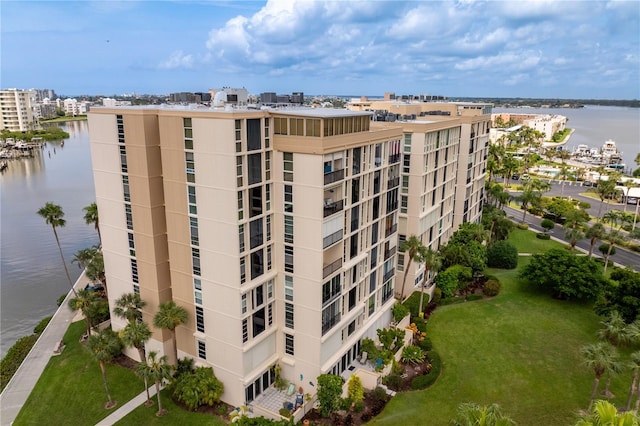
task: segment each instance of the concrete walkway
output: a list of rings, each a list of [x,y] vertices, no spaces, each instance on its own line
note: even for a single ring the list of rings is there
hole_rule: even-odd
[[[147,398],[146,391],[144,391],[121,406],[111,414],[99,422],[96,426],[109,426],[114,424],[123,418],[146,401]],[[156,393],[155,385],[151,385],[149,389],[150,398],[154,401],[154,407],[148,409],[157,411],[157,399],[152,399],[155,397]],[[161,390],[165,387],[161,386]]]
[[[7,426],[12,424],[37,382],[49,361],[57,345],[63,338],[70,324],[77,314],[68,308],[68,300],[73,294],[70,290],[65,299],[21,365],[0,395],[0,425]],[[90,281],[83,272],[73,286],[77,289],[83,288]]]

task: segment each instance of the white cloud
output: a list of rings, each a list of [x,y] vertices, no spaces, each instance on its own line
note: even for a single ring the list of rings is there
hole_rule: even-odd
[[[159,64],[159,68],[163,69],[192,68],[194,64],[194,60],[193,55],[189,54],[185,54],[180,50],[173,52],[167,60]]]

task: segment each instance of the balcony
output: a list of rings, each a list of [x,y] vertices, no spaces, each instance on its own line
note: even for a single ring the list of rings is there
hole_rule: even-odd
[[[327,185],[340,180],[344,179],[344,169],[339,169],[341,170],[337,170],[327,173],[324,174],[324,185]]]
[[[398,163],[400,160],[400,153],[396,153],[398,154],[391,154],[389,157],[389,164],[391,164]]]
[[[323,238],[323,249],[328,247],[341,240],[342,240],[343,235],[343,231],[341,228],[340,230],[333,233]]]
[[[383,283],[385,283],[394,276],[395,272],[395,268],[392,268],[391,270],[384,274],[383,279]]]
[[[399,181],[400,181],[399,177],[394,177],[396,178],[392,178],[387,181],[387,189],[391,189],[396,187],[399,186]]]
[[[325,199],[323,213],[323,217],[326,217],[325,218],[343,210],[344,205],[343,204],[343,200],[341,200],[334,202],[333,203],[331,199]]]
[[[388,250],[385,250],[384,254],[384,258],[385,262],[387,260],[396,253],[396,245]]]
[[[330,275],[342,267],[342,258],[338,258],[338,259],[331,263],[323,267],[323,279]]]
[[[393,224],[393,225],[385,230],[385,238],[389,236],[397,231],[397,224]]]

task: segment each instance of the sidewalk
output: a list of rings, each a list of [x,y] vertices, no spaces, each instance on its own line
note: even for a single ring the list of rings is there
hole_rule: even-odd
[[[116,410],[108,416],[99,422],[96,426],[108,426],[113,425],[141,405],[143,405],[146,400],[146,391],[144,391],[132,399],[123,404]],[[156,396],[156,390],[155,385],[151,385],[149,389],[150,398],[155,402],[154,406],[157,407],[157,400],[152,399]],[[162,384],[161,390],[165,387]]]
[[[70,290],[65,299],[53,316],[51,320],[15,374],[0,395],[0,425],[7,426],[12,424],[37,382],[49,361],[57,344],[62,340],[66,331],[76,315],[68,307],[68,300],[73,294]],[[89,281],[83,272],[74,285],[75,289],[83,288]]]

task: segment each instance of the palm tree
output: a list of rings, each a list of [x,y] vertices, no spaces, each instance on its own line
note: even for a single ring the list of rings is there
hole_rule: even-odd
[[[406,282],[411,264],[412,263],[423,246],[421,241],[414,235],[411,235],[408,239],[403,242],[400,247],[400,251],[405,252],[408,259],[404,274],[399,300],[402,301],[404,297],[405,287]]]
[[[636,394],[636,398],[640,400],[639,390],[640,368],[640,351],[636,351],[630,355],[631,360],[628,366],[631,368],[632,374],[632,381],[630,387],[627,401],[625,407],[625,411],[630,409],[634,393]]]
[[[562,179],[561,190],[561,195],[559,196],[563,197],[564,189],[566,181],[567,178],[571,175],[569,167],[563,162],[562,166],[560,168],[559,175],[560,175]]]
[[[608,242],[609,246],[607,252],[605,256],[605,260],[604,273],[606,273],[608,265],[609,258],[614,247],[614,245],[623,241],[623,236],[619,231],[613,230],[606,234],[604,238]]]
[[[85,317],[86,325],[86,333],[88,337],[91,333],[91,329],[94,324],[95,317],[100,309],[100,303],[104,306],[106,302],[95,292],[83,289],[77,291],[76,297],[70,299],[68,303],[69,308],[74,312],[80,310]]]
[[[158,328],[167,329],[171,332],[174,352],[173,355],[172,365],[177,365],[177,344],[175,331],[176,327],[187,322],[188,318],[188,313],[183,307],[179,306],[173,301],[169,301],[164,303],[160,304],[159,309],[154,318],[154,326]]]
[[[150,338],[152,333],[147,324],[142,321],[135,320],[128,323],[120,332],[120,338],[125,346],[133,347],[137,349],[141,362],[146,361],[145,352],[145,344]],[[150,405],[150,401],[151,401],[148,388],[148,379],[146,375],[142,375],[144,382],[145,389],[147,393],[147,405]]]
[[[610,178],[608,180],[604,180],[600,179],[597,186],[594,191],[598,196],[601,202],[598,211],[598,218],[602,219],[601,213],[603,205],[605,202],[605,200],[615,193],[615,181]]]
[[[162,408],[160,392],[160,386],[161,382],[170,378],[171,377],[172,367],[167,362],[167,358],[165,355],[157,359],[157,352],[153,351],[149,353],[149,355],[146,365],[147,375],[155,384],[158,403],[158,410],[155,416],[163,416],[168,412]]]
[[[77,263],[81,269],[85,269],[91,261],[95,255],[97,251],[97,249],[93,247],[89,248],[79,249],[75,254],[73,259],[70,261],[73,263]]]
[[[631,412],[619,413],[614,405],[608,401],[598,400],[590,411],[590,413],[577,422],[575,426],[639,426],[638,418]]]
[[[94,202],[89,205],[83,208],[83,211],[85,211],[84,217],[86,224],[93,224],[98,234],[99,240],[101,245],[101,236],[99,226],[99,221],[97,204]]]
[[[87,266],[85,272],[87,277],[94,282],[98,281],[103,284],[106,295],[107,291],[107,285],[105,272],[104,265],[104,258],[102,252],[98,250],[96,250],[95,254]]]
[[[628,338],[627,325],[622,316],[615,310],[610,312],[608,317],[604,320],[600,322],[602,328],[598,330],[597,335],[599,339],[608,341],[610,343],[615,346],[623,345],[628,342]]]
[[[520,200],[523,211],[522,223],[524,223],[526,217],[527,207],[530,205],[538,205],[542,197],[543,192],[550,190],[550,185],[537,179],[533,179],[526,184],[521,195],[517,198]]]
[[[112,400],[109,389],[106,372],[106,363],[109,362],[117,355],[121,352],[121,343],[116,334],[110,329],[105,329],[99,333],[90,336],[87,342],[87,346],[99,363],[102,374],[104,385],[108,400],[104,406],[106,410],[115,406],[116,402]]]
[[[614,347],[605,342],[597,342],[599,343],[592,344],[582,347],[581,352],[584,359],[584,364],[593,370],[595,376],[588,409],[591,410],[594,400],[598,390],[600,380],[603,375],[616,368],[615,365],[618,364],[617,359],[617,352]]]
[[[51,202],[46,202],[45,206],[44,206],[37,211],[37,214],[44,218],[46,223],[51,225],[53,230],[63,264],[65,272],[74,295],[77,295],[75,290],[66,264],[56,228],[65,226],[66,222],[64,218],[64,213],[61,206],[54,204]]]
[[[519,169],[519,161],[508,154],[504,156],[503,161],[502,172],[504,176],[504,184],[505,188],[509,188],[511,178],[515,172]]]
[[[144,359],[137,363],[134,369],[137,376],[143,379],[146,391],[147,399],[145,402],[145,406],[150,406],[154,404],[150,396],[148,382],[153,381],[151,376],[151,372],[149,368],[149,364],[148,364],[146,359]]]
[[[458,406],[456,418],[451,420],[451,425],[456,426],[508,426],[517,424],[513,420],[501,413],[499,406],[495,403],[488,406],[483,406],[473,403],[462,403]]]
[[[604,223],[608,223],[610,227],[610,231],[613,231],[614,226],[618,227],[618,224],[623,225],[623,216],[621,211],[615,210],[610,210],[603,215],[602,220]]]
[[[424,263],[425,267],[423,278],[423,280],[421,284],[419,309],[418,313],[423,313],[423,308],[424,288],[426,283],[428,279],[429,272],[432,271],[436,272],[440,269],[441,261],[438,252],[434,251],[430,248],[427,248],[423,246],[416,257],[416,261],[420,263]]]
[[[640,345],[640,319],[636,319],[635,321],[630,324],[628,324],[625,328],[626,341],[633,345]]]
[[[601,223],[594,223],[586,232],[586,237],[590,239],[590,243],[589,256],[591,257],[593,253],[593,249],[597,241],[602,238],[606,235],[606,231],[604,227]]]
[[[140,298],[139,294],[135,293],[126,293],[116,300],[114,309],[113,310],[114,314],[119,317],[125,319],[130,323],[141,320],[141,309],[146,306],[146,302]]]

